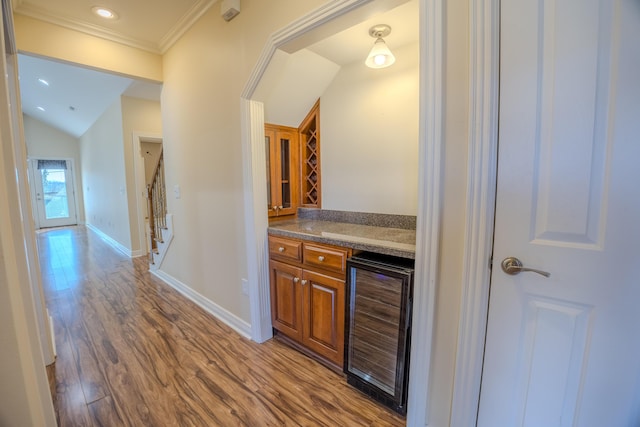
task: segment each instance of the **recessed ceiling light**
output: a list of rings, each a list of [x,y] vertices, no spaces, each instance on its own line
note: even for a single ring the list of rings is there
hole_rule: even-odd
[[[35,107],[39,110],[44,112],[45,110],[43,107],[39,106]]]
[[[109,9],[104,7],[98,6],[94,6],[92,9],[93,13],[103,18],[113,20],[117,19],[118,15],[116,13]]]
[[[43,85],[48,86],[49,86],[49,82],[46,80],[42,78],[39,78],[38,81],[39,82]]]

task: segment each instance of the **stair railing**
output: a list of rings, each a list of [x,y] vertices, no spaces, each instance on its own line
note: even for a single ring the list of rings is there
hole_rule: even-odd
[[[150,230],[151,248],[150,259],[153,260],[153,254],[158,252],[158,243],[163,243],[162,231],[166,229],[166,192],[163,159],[163,154],[162,152],[157,163],[152,183],[147,185],[148,211],[149,224]]]

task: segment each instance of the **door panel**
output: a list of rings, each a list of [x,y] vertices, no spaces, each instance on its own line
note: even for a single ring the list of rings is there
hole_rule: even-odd
[[[302,275],[302,269],[275,261],[270,261],[271,308],[273,327],[286,335],[299,341],[302,341],[302,327],[301,323],[302,315],[300,288],[299,282]]]
[[[561,415],[561,419],[568,420],[572,418],[572,411],[576,406],[583,366],[587,350],[587,338],[591,333],[589,320],[592,312],[592,307],[542,297],[535,295],[528,295],[525,299],[521,337],[521,356],[518,361],[520,371],[516,374],[523,379],[516,390],[518,402],[525,403],[525,408],[520,408],[524,413],[523,425],[540,426],[550,426],[558,424],[557,414]],[[528,398],[528,393],[536,398]]]
[[[637,338],[640,313],[636,306],[640,298],[640,225],[640,198],[638,194],[640,147],[637,139],[640,134],[640,47],[640,2],[624,0],[502,1],[501,10],[501,53],[499,165],[491,291],[478,426],[634,426],[640,424],[640,342]],[[508,276],[501,268],[503,258],[517,256],[525,266],[551,272],[549,279],[530,271]]]
[[[303,288],[304,308],[303,315],[305,320],[304,324],[309,326],[303,330],[303,344],[342,367],[344,358],[344,338],[345,282],[331,277],[304,270],[303,275]]]
[[[601,15],[599,1],[539,1],[536,5],[538,19],[532,31],[538,42],[536,55],[531,57],[537,67],[536,83],[530,86],[537,97],[530,106],[536,120],[532,121],[534,157],[533,173],[534,221],[534,239],[542,244],[575,245],[598,245],[603,224],[603,200],[607,196],[603,192],[606,169],[607,133],[609,118],[606,108],[610,94],[611,12]]]

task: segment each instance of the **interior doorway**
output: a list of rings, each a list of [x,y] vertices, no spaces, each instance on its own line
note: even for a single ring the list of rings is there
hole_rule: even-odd
[[[77,207],[75,197],[75,188],[73,178],[73,159],[52,159],[29,159],[29,171],[33,183],[31,187],[33,214],[37,229],[73,225],[77,225]]]
[[[134,151],[134,159],[136,194],[139,230],[138,230],[141,247],[145,252],[145,254],[149,254],[152,248],[149,221],[149,209],[148,186],[151,185],[163,153],[163,141],[162,136],[153,134],[134,133],[132,144]]]

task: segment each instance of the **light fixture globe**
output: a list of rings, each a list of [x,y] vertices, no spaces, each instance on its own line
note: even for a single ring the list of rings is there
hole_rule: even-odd
[[[374,45],[364,63],[370,68],[378,69],[387,67],[391,65],[395,62],[395,57],[389,49],[383,39],[383,38],[391,33],[391,27],[385,24],[382,24],[371,27],[369,30],[369,34],[376,39]]]

